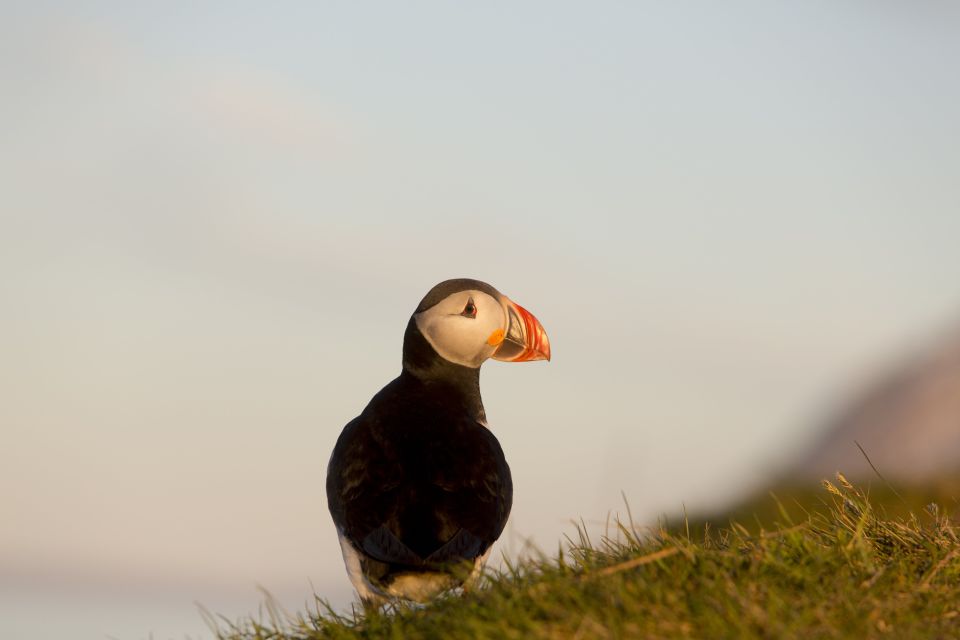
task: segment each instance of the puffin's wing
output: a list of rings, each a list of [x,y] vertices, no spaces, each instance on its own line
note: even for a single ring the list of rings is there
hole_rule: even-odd
[[[392,564],[413,565],[420,565],[424,560],[399,539],[387,526],[381,525],[364,537],[360,546],[366,554],[379,561]]]
[[[367,416],[362,414],[345,426],[336,444],[328,466],[326,482],[328,506],[334,522],[343,535],[358,549],[382,547],[384,555],[396,545],[375,532],[382,525],[396,489],[402,478],[402,472],[395,463],[385,459],[370,427]]]
[[[465,559],[471,559],[481,556],[489,545],[466,529],[460,529],[448,542],[428,556],[424,562],[431,564],[444,564],[461,561]]]
[[[440,468],[434,482],[444,495],[440,503],[445,530],[454,532],[444,544],[431,552],[430,557],[437,561],[453,561],[456,553],[462,559],[470,559],[483,554],[499,537],[507,521],[511,509],[513,488],[511,474],[498,441],[487,427],[475,423],[458,434],[463,444]]]

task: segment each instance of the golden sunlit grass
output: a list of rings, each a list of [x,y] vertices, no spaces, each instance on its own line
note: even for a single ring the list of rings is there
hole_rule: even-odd
[[[721,528],[686,525],[679,531],[662,528],[647,531],[619,522],[609,536],[593,541],[581,527],[576,538],[567,540],[555,557],[522,561],[488,577],[485,587],[464,595],[444,598],[426,607],[399,606],[367,615],[358,610],[348,615],[335,613],[318,598],[314,612],[289,615],[269,605],[260,620],[220,621],[217,636],[223,640],[345,638],[779,638],[960,637],[960,541],[956,527],[943,508],[932,505],[918,514],[888,515],[885,506],[838,475],[836,482],[825,482],[821,497],[798,519],[774,499],[779,515],[773,527],[755,523],[751,529],[735,522]]]

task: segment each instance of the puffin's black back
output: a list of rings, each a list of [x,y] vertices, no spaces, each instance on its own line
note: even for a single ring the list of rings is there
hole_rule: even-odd
[[[338,440],[328,468],[327,483],[328,506],[340,531],[361,554],[365,572],[373,579],[388,583],[392,573],[433,569],[460,561],[470,561],[483,554],[502,533],[512,502],[512,479],[499,442],[483,424],[485,417],[479,390],[479,370],[451,363],[437,355],[410,318],[404,338],[403,372],[373,397],[365,410],[345,427]]]

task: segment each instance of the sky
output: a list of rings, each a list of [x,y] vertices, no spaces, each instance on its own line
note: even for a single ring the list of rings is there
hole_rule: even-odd
[[[550,552],[580,517],[597,528],[627,500],[639,520],[687,509],[707,513],[759,486],[813,440],[827,416],[883,370],[960,320],[960,9],[951,2],[708,3],[203,3],[8,3],[0,6],[0,429],[0,635],[7,637],[204,637],[194,600],[232,617],[255,611],[263,586],[292,609],[317,594],[344,608],[352,597],[323,495],[326,462],[341,428],[399,371],[403,329],[421,297],[437,282],[458,276],[483,279],[536,314],[551,337],[553,362],[484,365],[481,384],[488,417],[513,469],[516,502],[499,550],[515,556],[531,543]],[[65,629],[49,618],[51,609],[76,612]]]

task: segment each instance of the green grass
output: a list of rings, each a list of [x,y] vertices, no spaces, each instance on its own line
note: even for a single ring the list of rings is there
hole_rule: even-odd
[[[468,594],[444,598],[426,607],[397,607],[387,612],[336,614],[318,598],[316,611],[288,616],[267,603],[265,616],[234,623],[221,620],[217,636],[225,640],[343,638],[781,638],[960,638],[960,529],[940,506],[894,516],[882,503],[838,476],[837,483],[826,483],[813,504],[798,511],[769,497],[778,514],[767,522],[755,520],[747,527],[733,522],[721,528],[686,523],[677,530],[645,530],[620,522],[609,537],[592,540],[582,531],[563,545],[557,557],[523,561],[489,577],[484,586]]]

